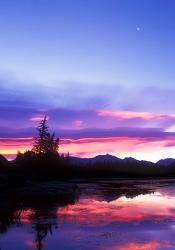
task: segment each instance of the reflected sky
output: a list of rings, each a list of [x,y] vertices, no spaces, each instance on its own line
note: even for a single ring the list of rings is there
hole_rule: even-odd
[[[175,195],[173,182],[156,182],[124,183],[118,184],[114,182],[108,182],[78,184],[81,189],[81,193],[79,197],[75,202],[61,206],[54,206],[47,204],[47,208],[45,207],[17,210],[14,212],[20,216],[18,223],[13,223],[6,232],[0,235],[0,246],[2,250],[33,249],[53,250],[60,249],[73,249],[124,250],[162,250],[166,249],[170,250],[175,249],[175,241],[174,237],[175,229]],[[111,200],[109,197],[111,192]]]

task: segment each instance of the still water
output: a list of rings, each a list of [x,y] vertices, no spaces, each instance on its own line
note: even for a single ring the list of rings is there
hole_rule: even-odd
[[[93,249],[102,250],[152,250],[175,249],[175,181],[162,180],[160,181],[123,181],[113,180],[109,181],[103,180],[89,182],[77,183],[78,189],[75,193],[67,194],[60,197],[48,197],[44,200],[36,199],[26,199],[22,201],[11,198],[6,202],[2,201],[7,205],[0,206],[0,250],[25,250],[32,249],[55,250]]]

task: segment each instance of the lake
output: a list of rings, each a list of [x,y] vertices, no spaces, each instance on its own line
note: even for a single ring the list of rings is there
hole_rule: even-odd
[[[26,250],[30,249],[57,250],[91,249],[104,250],[152,250],[175,249],[175,180],[151,180],[147,181],[143,180],[96,180],[92,181],[76,181],[78,188],[75,193],[67,194],[57,197],[45,197],[45,199],[34,199],[28,198],[21,200],[17,198],[9,197],[4,197],[5,202],[1,200],[2,206],[0,206],[0,250]]]

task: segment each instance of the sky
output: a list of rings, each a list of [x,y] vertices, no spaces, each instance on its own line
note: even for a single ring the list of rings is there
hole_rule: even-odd
[[[174,14],[175,0],[83,0],[1,0],[0,5],[0,153],[10,159],[14,158],[18,150],[24,151],[31,148],[38,123],[44,116],[48,116],[50,129],[55,131],[57,136],[61,139],[60,151],[72,155],[82,157],[92,157],[96,155],[109,153],[122,158],[130,156],[136,158],[155,162],[163,158],[175,157],[175,72],[174,68],[175,50],[175,18]]]

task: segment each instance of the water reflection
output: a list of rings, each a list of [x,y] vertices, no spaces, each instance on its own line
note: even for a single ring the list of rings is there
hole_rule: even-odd
[[[15,195],[11,193],[1,198],[0,211],[0,247],[2,250],[21,249],[44,249],[48,250],[65,249],[77,249],[122,250],[126,249],[133,250],[140,250],[175,249],[175,241],[174,237],[175,227],[175,187],[174,182],[164,181],[150,182],[152,181],[142,181],[138,182],[134,181],[114,181],[102,181],[87,183],[77,183],[79,188],[72,191],[60,194],[46,194],[42,196],[31,193],[27,195]]]
[[[78,197],[78,193],[76,187],[70,190],[69,186],[65,187],[66,191],[65,193],[61,192],[56,193],[52,192],[46,188],[44,188],[45,194],[41,194],[40,189],[38,194],[29,188],[26,193],[26,189],[18,189],[18,192],[8,192],[1,198],[0,211],[0,233],[2,234],[7,233],[10,228],[15,225],[17,227],[22,226],[27,223],[30,224],[31,227],[35,236],[35,240],[33,241],[31,240],[27,241],[27,245],[33,248],[33,247],[39,250],[41,250],[44,245],[44,241],[49,232],[51,235],[53,231],[57,229],[57,209],[60,207],[75,203]],[[9,249],[6,246],[5,249]]]

